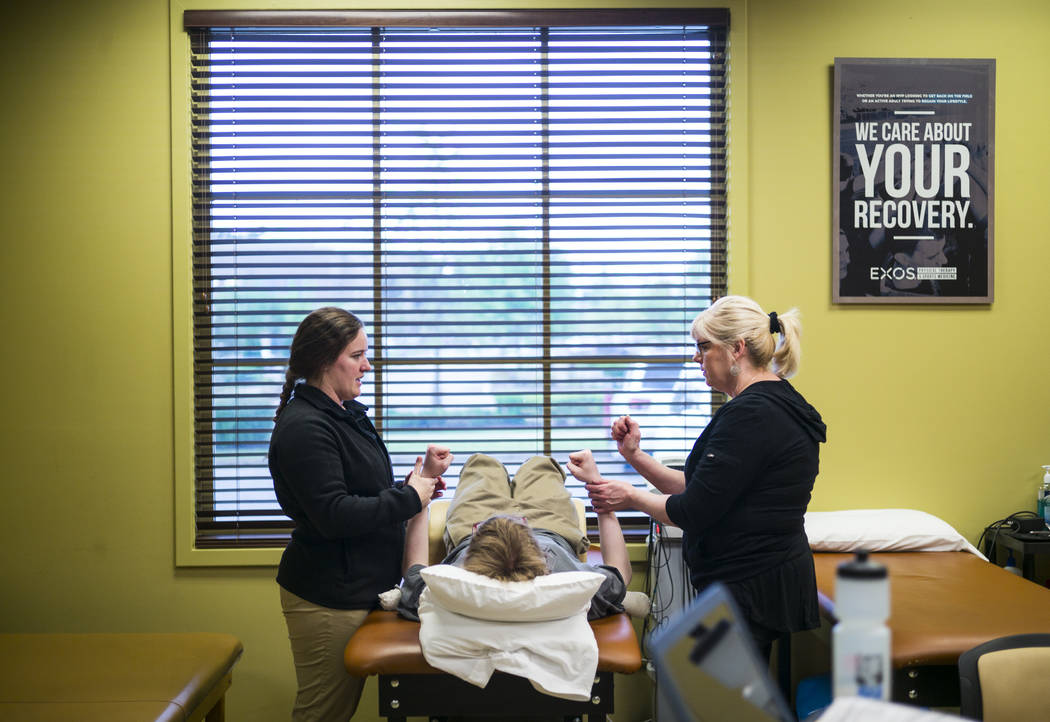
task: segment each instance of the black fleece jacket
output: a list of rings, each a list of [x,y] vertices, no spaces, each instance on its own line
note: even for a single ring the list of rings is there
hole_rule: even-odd
[[[718,410],[695,444],[685,464],[686,490],[667,499],[666,511],[672,522],[683,529],[683,549],[693,584],[700,590],[713,581],[736,582],[755,576],[810,551],[802,524],[819,466],[819,444],[826,440],[826,428],[818,412],[785,380],[754,383]]]
[[[337,609],[370,609],[378,606],[377,595],[396,586],[400,580],[406,521],[423,508],[414,489],[394,484],[392,466],[386,446],[366,415],[367,407],[354,400],[340,406],[319,390],[301,382],[276,423],[270,439],[269,466],[278,502],[296,526],[280,561],[277,582],[291,593],[316,604]]]

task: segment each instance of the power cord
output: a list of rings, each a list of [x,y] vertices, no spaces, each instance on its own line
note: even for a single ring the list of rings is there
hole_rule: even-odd
[[[665,625],[675,613],[686,607],[695,594],[689,579],[689,572],[680,550],[676,555],[682,557],[676,561],[671,552],[672,544],[680,548],[681,537],[672,538],[664,525],[650,519],[649,537],[645,586],[650,596],[650,610],[643,623],[642,632],[642,642],[643,660],[653,680],[652,693],[653,708],[659,718],[660,695],[659,685],[648,644],[651,635]]]
[[[993,522],[984,528],[978,541],[977,547],[983,551],[984,555],[994,562],[993,552],[996,546],[999,533],[1004,530],[1011,532],[1017,532],[1021,529],[1020,519],[1039,519],[1038,515],[1034,512],[1027,510],[1015,512],[1004,518]]]

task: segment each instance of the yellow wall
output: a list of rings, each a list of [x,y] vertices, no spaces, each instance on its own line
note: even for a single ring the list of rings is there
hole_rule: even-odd
[[[1045,1],[893,0],[867,4],[825,0],[735,0],[734,9],[733,239],[733,286],[777,311],[797,304],[805,315],[805,356],[797,384],[826,417],[830,432],[812,508],[907,506],[935,512],[974,541],[985,524],[1018,509],[1032,509],[1041,464],[1050,462],[1050,386],[1042,376],[1050,351],[1046,268],[1050,267],[1044,186],[1050,155],[1044,136],[1050,103],[1043,87],[1050,67],[1050,6]],[[229,630],[246,643],[228,703],[231,720],[285,720],[294,682],[271,568],[174,569],[172,266],[168,0],[50,1],[7,11],[0,26],[3,80],[0,272],[2,305],[0,479],[3,489],[0,631]],[[997,58],[995,302],[991,307],[837,307],[830,304],[830,66],[835,56],[928,56]],[[360,718],[369,719],[375,704],[367,698]]]
[[[1050,385],[1041,377],[1050,349],[1045,270],[1050,264],[1050,249],[1040,210],[1047,207],[1042,186],[1050,153],[1044,138],[1050,101],[1038,87],[1050,66],[1050,6],[1043,2],[913,2],[892,0],[878,3],[804,2],[802,13],[791,3],[751,2],[749,37],[750,166],[744,176],[750,198],[750,292],[772,309],[798,304],[805,316],[804,359],[798,385],[825,416],[830,434],[812,508],[831,509],[852,506],[910,506],[937,513],[974,540],[986,524],[1018,509],[1033,509],[1041,464],[1050,463]],[[995,198],[995,303],[989,307],[843,307],[829,303],[830,125],[829,63],[834,56],[965,57],[997,59]]]

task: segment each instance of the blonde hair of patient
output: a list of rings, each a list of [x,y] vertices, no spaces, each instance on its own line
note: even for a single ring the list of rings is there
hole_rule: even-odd
[[[481,523],[474,532],[465,554],[464,569],[502,581],[525,581],[549,573],[545,556],[529,528],[517,520],[502,516],[494,516]]]
[[[778,344],[777,335],[770,332],[770,318],[757,302],[747,297],[730,295],[720,298],[697,316],[693,322],[691,332],[694,339],[704,337],[731,350],[739,339],[744,341],[748,356],[754,366],[763,370],[772,366],[772,371],[781,378],[788,378],[796,373],[801,356],[800,339],[801,331],[800,312],[793,308],[777,316],[781,329]]]

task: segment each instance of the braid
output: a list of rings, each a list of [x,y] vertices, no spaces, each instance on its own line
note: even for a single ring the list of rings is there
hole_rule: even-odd
[[[280,400],[273,421],[276,422],[290,399],[292,390],[298,377],[290,368],[286,372],[286,378],[280,396]]]

